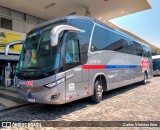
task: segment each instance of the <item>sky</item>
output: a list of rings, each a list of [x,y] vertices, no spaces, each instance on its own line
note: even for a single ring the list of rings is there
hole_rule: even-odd
[[[149,2],[151,5],[152,9],[147,10],[125,16],[118,18],[110,20],[112,22],[117,25],[134,34],[145,40],[158,47],[159,49],[160,47],[160,0],[149,0]]]

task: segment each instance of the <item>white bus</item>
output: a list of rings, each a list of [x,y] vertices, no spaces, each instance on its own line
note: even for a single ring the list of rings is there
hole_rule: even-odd
[[[20,55],[19,64],[18,83],[19,87],[18,92],[19,97],[27,101],[32,102],[51,104],[62,104],[87,97],[91,97],[92,101],[96,103],[100,102],[104,91],[107,91],[138,82],[147,83],[147,79],[152,77],[152,60],[150,47],[125,34],[102,23],[94,19],[81,16],[68,16],[61,18],[52,20],[39,25],[29,32],[25,41],[24,42],[20,41],[10,43],[6,48],[6,54],[8,53],[10,45],[23,43],[23,47]]]
[[[160,55],[154,55],[156,56],[152,56],[153,62],[153,75],[160,75]]]

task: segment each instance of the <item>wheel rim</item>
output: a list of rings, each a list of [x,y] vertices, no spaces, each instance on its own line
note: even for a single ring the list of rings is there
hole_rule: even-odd
[[[98,85],[97,90],[97,94],[99,99],[103,98],[102,97],[103,90],[101,85]]]

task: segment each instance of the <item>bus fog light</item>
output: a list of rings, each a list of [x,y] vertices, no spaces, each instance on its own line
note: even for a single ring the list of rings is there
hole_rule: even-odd
[[[55,94],[51,96],[51,100],[56,100],[59,96],[61,94],[57,93],[59,94]]]

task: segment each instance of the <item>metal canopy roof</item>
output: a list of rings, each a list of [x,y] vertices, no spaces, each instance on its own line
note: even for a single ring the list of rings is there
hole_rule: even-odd
[[[92,16],[90,17],[96,18],[102,21],[108,20],[122,16],[141,11],[151,8],[147,0],[0,0],[0,5],[9,8],[26,13],[42,18],[47,20],[52,19],[58,17],[65,16],[70,14],[83,15]]]
[[[150,46],[151,46],[153,52],[157,52],[160,53],[160,49],[156,47],[151,44],[127,31],[116,26],[108,22],[108,20],[126,15],[127,15],[141,11],[148,10],[146,9],[151,9],[151,7],[147,0],[0,0],[0,5],[9,8],[25,13],[48,20],[69,15],[74,15],[72,14],[79,15],[84,15],[92,17],[104,23],[109,24],[113,27],[117,28],[126,33],[130,35],[144,43]]]

